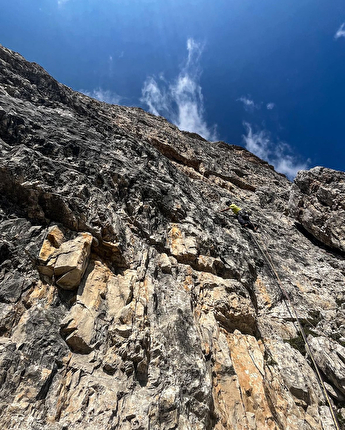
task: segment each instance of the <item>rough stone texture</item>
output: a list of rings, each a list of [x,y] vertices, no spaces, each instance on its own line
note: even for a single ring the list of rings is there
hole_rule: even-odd
[[[291,190],[291,183],[266,163],[242,148],[220,142],[207,142],[196,134],[181,131],[167,121],[136,108],[112,106],[91,99],[56,82],[40,66],[26,62],[20,55],[0,47],[0,428],[28,430],[98,429],[103,430],[213,429],[220,430],[277,429],[329,430],[335,427],[292,314],[261,251],[268,252],[306,332],[339,419],[344,419],[344,297],[345,263],[341,245],[345,238],[340,226],[333,235],[332,250],[313,240],[301,225],[293,204],[299,204],[298,177]],[[252,220],[261,227],[255,235],[242,228],[232,214],[219,212],[229,198],[252,213]],[[339,172],[327,171],[327,176],[318,175],[318,189],[340,190]],[[325,214],[330,207],[335,220],[342,216],[343,207],[340,196],[337,205],[323,197]],[[310,231],[319,229],[316,218],[310,217]],[[309,204],[305,196],[301,197],[306,210]]]
[[[309,233],[326,245],[344,252],[345,250],[345,173],[321,167],[316,167],[308,171],[299,171],[293,183],[290,201],[290,211]]]
[[[62,288],[68,290],[72,290],[78,287],[84,274],[89,261],[92,241],[92,235],[88,233],[82,233],[72,240],[63,243],[63,232],[55,225],[48,233],[47,237],[42,246],[39,256],[39,261],[40,265],[38,269],[41,273],[55,279],[57,285]]]
[[[314,354],[315,359],[319,367],[322,371],[333,384],[333,386],[339,390],[345,396],[345,348],[334,341],[325,337],[310,337],[309,344]],[[344,401],[345,397],[341,396]]]

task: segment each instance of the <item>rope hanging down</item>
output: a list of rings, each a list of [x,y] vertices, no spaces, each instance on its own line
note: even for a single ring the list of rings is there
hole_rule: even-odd
[[[329,407],[336,430],[340,430],[340,426],[336,416],[324,383],[322,379],[321,374],[310,347],[304,330],[302,325],[299,319],[296,309],[292,303],[290,298],[282,284],[279,276],[275,268],[272,260],[269,253],[264,244],[263,243],[264,251],[258,241],[251,232],[249,232],[251,237],[262,254],[267,262],[277,281],[279,287],[282,293],[286,300],[290,304],[287,307],[292,319],[291,308],[293,312],[294,317],[297,322],[299,329],[306,347],[306,350],[313,364],[317,377],[319,384],[321,388],[326,401]]]

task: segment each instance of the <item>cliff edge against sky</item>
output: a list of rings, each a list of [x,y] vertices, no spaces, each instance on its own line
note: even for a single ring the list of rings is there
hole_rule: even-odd
[[[125,430],[192,429],[240,430],[249,429],[330,430],[336,427],[292,311],[267,260],[268,255],[298,315],[340,426],[345,419],[345,292],[345,173],[322,168],[299,172],[293,184],[267,164],[243,148],[221,142],[208,142],[196,134],[181,131],[161,117],[156,117],[140,109],[108,105],[71,90],[55,81],[39,66],[0,45],[0,427],[6,429],[39,430],[118,429]],[[231,213],[220,213],[228,199],[251,212],[251,218],[260,227],[256,234],[242,228]]]

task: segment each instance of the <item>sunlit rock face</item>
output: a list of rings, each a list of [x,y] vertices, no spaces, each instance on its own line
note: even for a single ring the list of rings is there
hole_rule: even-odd
[[[334,429],[332,418],[294,319],[264,255],[269,255],[276,271],[299,316],[339,421],[344,420],[344,369],[345,363],[344,288],[345,276],[343,214],[343,173],[323,169],[299,173],[293,185],[264,161],[240,147],[218,142],[208,142],[194,134],[181,131],[164,119],[135,108],[112,106],[95,101],[56,82],[40,66],[26,62],[20,55],[0,47],[0,427],[5,429],[38,430],[87,429],[156,430],[160,429],[223,430],[257,429],[322,430]],[[260,227],[256,234],[243,229],[231,213],[220,211],[228,199],[251,212],[251,220]],[[334,222],[325,237],[318,233],[330,217]],[[314,240],[306,230],[326,245]]]
[[[290,199],[290,209],[291,213],[302,225],[302,226],[316,238],[326,245],[340,251],[345,252],[345,173],[320,167],[316,167],[308,171],[299,171],[294,181]]]

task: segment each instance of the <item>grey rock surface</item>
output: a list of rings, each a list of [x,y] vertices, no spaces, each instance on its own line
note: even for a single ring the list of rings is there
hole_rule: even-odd
[[[290,205],[290,210],[293,216],[301,223],[303,227],[317,239],[326,245],[344,252],[345,250],[345,173],[321,167],[316,167],[308,171],[302,171],[298,172],[291,190]]]
[[[332,381],[334,387],[338,389],[345,396],[345,348],[333,340],[322,336],[318,337],[310,337],[309,343],[317,363],[319,367],[331,382]]]
[[[221,142],[208,142],[194,133],[182,132],[164,119],[138,109],[104,104],[59,84],[39,66],[0,46],[0,424],[3,429],[102,430],[214,429],[218,430],[271,429],[327,430],[336,428],[305,349],[292,311],[287,304],[265,256],[269,256],[312,344],[336,415],[343,419],[343,350],[345,338],[345,265],[341,226],[332,233],[332,250],[314,241],[296,222],[303,224],[293,205],[307,209],[314,195],[299,185],[300,178],[315,173],[301,173],[293,184],[267,164],[243,148]],[[338,173],[327,170],[327,175],[317,174],[318,189],[322,188],[325,214],[329,209],[336,220],[343,215]],[[260,226],[257,234],[242,228],[230,212],[220,212],[228,199],[251,212],[252,221]],[[317,218],[309,217],[307,230],[313,234],[319,227]],[[339,193],[330,198],[333,185]]]

